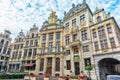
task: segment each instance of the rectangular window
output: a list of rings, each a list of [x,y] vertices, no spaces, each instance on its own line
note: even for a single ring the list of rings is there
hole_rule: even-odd
[[[70,50],[66,50],[66,55],[70,55]]]
[[[33,32],[31,37],[34,38],[34,34]]]
[[[46,34],[43,34],[43,36],[42,40],[45,41],[46,41]]]
[[[78,48],[79,47],[75,46],[74,45],[73,50],[75,54],[78,53]]]
[[[53,33],[49,33],[49,40],[53,40]]]
[[[71,64],[70,60],[67,60],[66,63],[67,67],[66,65],[67,69],[67,70],[71,70]]]
[[[30,41],[26,41],[26,46],[28,46],[29,42]]]
[[[112,48],[115,48],[116,46],[114,38],[110,38],[110,43]]]
[[[105,30],[103,26],[99,26],[101,27],[98,27],[98,32],[99,36],[105,35]]]
[[[19,54],[18,59],[20,59],[22,54],[22,51],[20,51]]]
[[[69,45],[70,41],[70,37],[68,36],[65,37],[66,43],[66,45]]]
[[[93,38],[96,38],[97,37],[96,30],[94,29],[92,30]]]
[[[60,41],[57,41],[56,44],[56,52],[60,52]]]
[[[97,40],[95,43],[94,41],[94,46],[96,51],[100,50],[99,49],[98,42]]]
[[[47,44],[43,43],[42,44],[42,51],[41,49],[42,53],[45,53],[45,45]]]
[[[41,59],[40,64],[40,71],[43,71],[44,65],[44,59]]]
[[[35,57],[37,53],[37,48],[35,48],[33,52],[33,57]]]
[[[80,16],[80,23],[86,22],[85,21],[85,14],[84,14]]]
[[[34,45],[37,46],[38,44],[38,40],[35,40]]]
[[[48,57],[47,60],[47,65],[52,65],[52,57]]]
[[[16,59],[17,57],[18,51],[16,51],[15,56]]]
[[[87,66],[91,66],[91,59],[90,58],[86,58],[85,60],[84,58],[85,68]]]
[[[23,48],[23,44],[22,43],[20,48],[22,49]]]
[[[11,49],[8,49],[7,54],[8,55],[10,55],[11,51]]]
[[[107,49],[108,47],[107,39],[103,40],[100,40],[102,50],[103,49]]]
[[[28,52],[28,49],[25,49],[24,52],[24,56],[22,57],[26,57]]]
[[[33,46],[33,40],[30,41],[30,46]]]
[[[8,48],[4,47],[3,52],[3,54],[6,54],[7,49]]]
[[[49,42],[49,53],[51,53],[52,52],[53,44],[52,42]]]
[[[32,53],[32,49],[29,49],[29,53],[28,56],[31,57]]]
[[[89,45],[85,45],[87,46],[83,46],[83,52],[88,52],[89,50]]]
[[[108,33],[112,33],[112,29],[110,24],[111,23],[107,24],[107,29]]]
[[[76,25],[76,18],[72,20],[72,26]]]
[[[68,29],[69,27],[69,22],[65,24],[65,29]]]
[[[60,39],[60,32],[57,32],[56,35],[56,39]]]
[[[77,34],[74,34],[73,37],[73,41],[76,41],[77,39]]]
[[[87,40],[87,30],[83,30],[81,33],[82,33],[82,40]]]

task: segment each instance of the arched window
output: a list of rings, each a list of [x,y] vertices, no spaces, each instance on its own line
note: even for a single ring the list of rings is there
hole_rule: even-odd
[[[9,43],[10,42],[6,41],[5,46],[8,46]]]
[[[32,33],[32,38],[34,38],[34,33]]]
[[[97,22],[100,22],[101,20],[101,16],[98,16],[97,18]]]
[[[60,71],[60,58],[56,58],[56,69],[54,70],[59,71]]]
[[[4,44],[4,39],[2,39],[1,42],[1,44]]]

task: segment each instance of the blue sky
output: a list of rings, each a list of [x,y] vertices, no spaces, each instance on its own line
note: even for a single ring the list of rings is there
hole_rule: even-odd
[[[66,11],[66,12],[71,8],[72,4],[72,3],[79,4],[77,3],[82,3],[82,0],[0,0],[0,32],[3,32],[4,30],[5,29],[10,30],[12,34],[11,37],[15,38],[22,28],[25,34],[31,28],[34,23],[40,28],[43,22],[47,19],[49,15],[52,10],[55,10],[57,13],[58,18],[62,19],[63,17],[64,11]],[[110,12],[112,17],[113,15],[120,26],[120,0],[86,0],[89,6],[93,13],[96,7],[100,8],[104,8],[106,12]]]

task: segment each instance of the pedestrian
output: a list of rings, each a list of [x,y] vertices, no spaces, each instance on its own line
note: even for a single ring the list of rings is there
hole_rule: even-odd
[[[68,74],[65,80],[70,80],[70,76]]]

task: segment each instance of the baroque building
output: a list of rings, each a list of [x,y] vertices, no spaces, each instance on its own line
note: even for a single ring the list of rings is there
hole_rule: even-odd
[[[20,69],[20,67],[22,63],[23,49],[23,48],[25,41],[25,36],[22,30],[20,31],[22,32],[19,32],[18,36],[15,38],[14,43],[10,44],[12,45],[10,57],[8,65],[9,65],[8,68],[9,73],[10,72],[19,71]]]
[[[94,60],[92,54],[93,56],[93,50],[91,46],[92,46],[91,41],[92,41],[90,33],[90,28],[89,26],[91,25],[92,17],[92,13],[90,9],[84,0],[83,0],[82,4],[76,4],[78,5],[72,4],[72,8],[66,13],[65,11],[63,21],[65,29],[64,27],[64,39],[65,43],[64,48],[65,46],[64,64],[64,74],[69,74],[70,76],[71,72],[69,71],[72,71],[72,75],[79,75],[82,70],[84,73],[88,73],[87,72],[85,69],[85,67],[89,65],[92,66],[94,65]],[[94,80],[95,79],[96,79],[95,73],[95,69],[93,68],[92,72],[91,70],[91,74]]]
[[[4,33],[0,33],[0,71],[6,71],[5,67],[7,67],[7,64],[9,60],[11,49],[11,45],[10,47],[12,38],[10,37],[11,33],[10,31],[6,30],[5,29]]]
[[[38,38],[39,40],[38,31],[38,27],[36,27],[35,23],[33,26],[26,35],[24,34],[22,30],[21,31],[17,37],[16,36],[15,41],[16,42],[12,43],[12,47],[11,54],[10,58],[8,71],[20,71],[21,67],[21,66],[25,66],[25,71],[32,73],[35,71],[36,63],[36,57],[38,46]]]
[[[58,76],[71,75],[75,76],[79,75],[81,71],[88,75],[86,70],[85,67],[87,66],[91,66],[94,68],[91,70],[92,80],[105,80],[107,79],[107,75],[116,75],[120,74],[120,43],[120,29],[116,22],[114,18],[110,16],[110,13],[106,13],[103,9],[95,8],[97,9],[93,12],[92,12],[85,0],[82,0],[84,1],[80,4],[74,5],[76,4],[72,4],[72,8],[67,12],[64,13],[64,15],[63,20],[58,19],[55,11],[52,11],[49,16],[47,21],[45,21],[41,27],[41,28],[38,32],[38,26],[37,28],[35,24],[33,26],[26,35],[21,31],[15,40],[15,41],[12,45],[11,55],[9,61],[8,65],[9,63],[8,71],[18,71],[20,70],[20,66],[24,65],[25,67],[25,71],[41,75],[46,74],[54,76]]]
[[[39,37],[38,28],[35,23],[32,28],[30,30],[26,35],[25,40],[23,51],[25,52],[23,52],[22,65],[26,66],[25,67],[25,71],[29,72],[30,73],[34,73],[36,66],[36,62],[37,56],[36,58],[38,47]]]
[[[49,18],[48,16],[48,21],[45,21],[43,24],[41,29],[40,30],[40,37],[39,48],[38,52],[37,57],[36,72],[40,74],[44,74],[48,73],[49,75],[56,76],[62,76],[63,74],[63,61],[64,57],[63,50],[63,44],[64,46],[63,41],[64,43],[63,38],[64,38],[63,35],[63,22],[62,24],[61,20],[58,19],[55,13],[57,12],[52,11],[50,14]],[[51,68],[46,68],[49,67]]]

